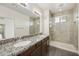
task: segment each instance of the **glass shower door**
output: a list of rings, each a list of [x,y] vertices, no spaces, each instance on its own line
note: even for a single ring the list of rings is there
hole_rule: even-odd
[[[65,43],[70,43],[70,37],[69,39],[70,34],[69,36],[70,32],[70,28],[69,25],[70,27],[69,23],[71,23],[67,21],[67,16],[55,16],[55,17],[51,19],[51,30],[50,30],[52,35],[51,36],[51,40]]]

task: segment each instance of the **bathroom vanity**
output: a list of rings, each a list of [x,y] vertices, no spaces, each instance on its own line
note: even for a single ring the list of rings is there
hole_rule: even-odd
[[[12,42],[10,38],[10,42],[6,43],[8,42],[5,43],[4,41],[4,44],[2,40],[1,42],[3,43],[0,43],[1,44],[0,47],[0,56],[43,56],[47,55],[48,50],[49,48],[48,49],[49,45],[49,36],[47,35],[36,35],[34,36],[21,39],[15,39],[17,40],[13,39],[12,38]],[[8,41],[9,41],[9,40],[8,39]]]
[[[47,55],[49,44],[49,37],[47,35],[47,37],[40,41],[35,44],[28,49],[24,51],[17,55],[20,56],[42,56]]]

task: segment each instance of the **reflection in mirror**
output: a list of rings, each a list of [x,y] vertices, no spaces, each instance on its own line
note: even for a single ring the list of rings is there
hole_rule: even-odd
[[[15,19],[14,24],[15,24],[14,28],[15,26],[15,31],[14,34],[15,32],[15,37],[22,37],[27,36],[25,37],[33,35],[41,33],[40,32],[40,18],[38,16],[37,18],[31,17],[26,17],[28,18],[23,19],[25,18],[17,19]]]
[[[17,19],[16,18],[14,22],[15,26],[15,35],[16,37],[20,37],[29,35],[29,21],[28,16],[27,18],[23,19],[25,18]]]
[[[3,39],[4,37],[4,31],[5,25],[4,24],[0,24],[0,39]]]
[[[30,32],[31,36],[32,35],[41,33],[40,32],[40,18],[38,17],[36,18],[30,18],[30,30],[29,28]]]
[[[14,37],[14,23],[13,19],[6,17],[0,17],[0,40],[12,38]]]

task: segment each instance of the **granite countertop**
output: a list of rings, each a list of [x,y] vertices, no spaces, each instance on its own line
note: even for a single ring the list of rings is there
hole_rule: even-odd
[[[22,39],[8,43],[1,45],[0,46],[0,56],[15,56],[20,53],[28,49],[32,46],[38,42],[42,40],[49,35],[38,35],[36,36],[30,37]],[[13,45],[19,42],[25,41],[29,40],[33,43],[23,46],[17,47],[16,47]]]

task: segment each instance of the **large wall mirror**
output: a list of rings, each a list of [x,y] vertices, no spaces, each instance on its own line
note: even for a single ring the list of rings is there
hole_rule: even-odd
[[[25,36],[39,34],[40,32],[40,18],[39,17],[33,18],[35,17],[29,17],[29,19],[17,19],[6,17],[0,17],[0,40],[12,38],[16,37],[20,37]]]
[[[1,5],[0,6],[0,14],[1,12],[0,17],[0,40],[12,38],[15,38],[24,36],[28,36],[33,35],[40,34],[41,31],[42,33],[42,26],[40,26],[40,22],[41,24],[40,19],[42,19],[41,16],[40,12],[37,12],[36,11],[36,10],[39,11],[37,8],[35,11],[35,13],[32,14],[33,11],[29,11],[29,12],[26,10],[24,11],[28,13],[29,14],[22,13],[24,12],[19,12],[17,9],[16,11],[14,7],[13,9],[11,8],[6,4],[4,5],[5,4]],[[13,5],[10,6],[13,7]],[[34,15],[36,16],[31,16]],[[35,8],[37,7],[33,7]],[[6,5],[8,6],[5,6]]]

